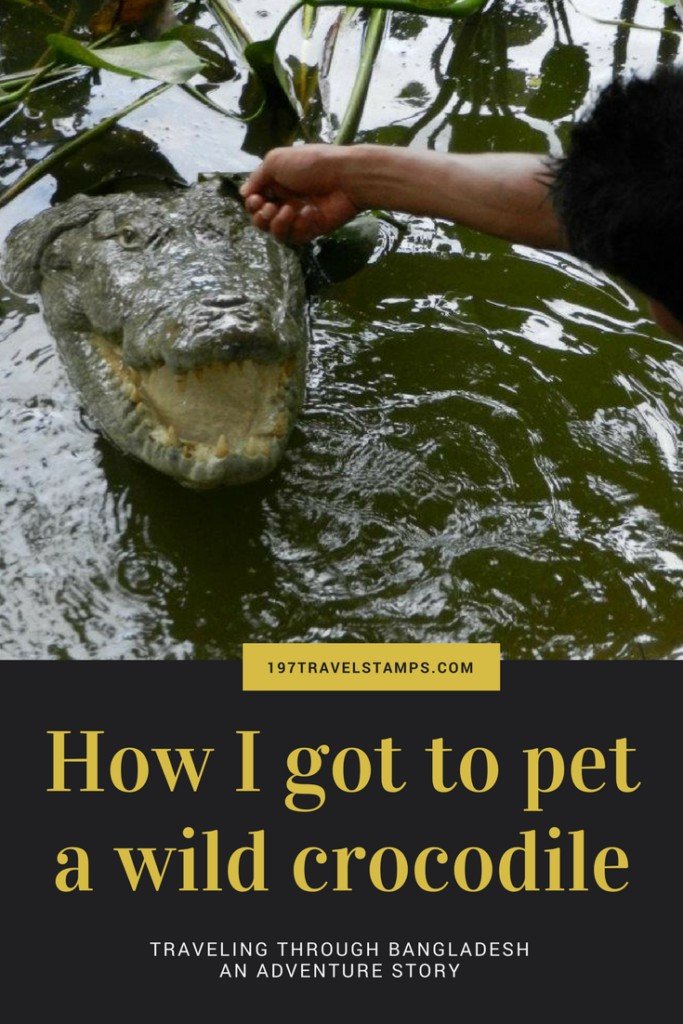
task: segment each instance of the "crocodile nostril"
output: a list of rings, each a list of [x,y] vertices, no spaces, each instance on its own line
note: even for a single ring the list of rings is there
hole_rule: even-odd
[[[248,297],[244,296],[226,296],[222,297],[211,297],[202,303],[204,308],[215,309],[229,309],[245,305],[250,301]]]

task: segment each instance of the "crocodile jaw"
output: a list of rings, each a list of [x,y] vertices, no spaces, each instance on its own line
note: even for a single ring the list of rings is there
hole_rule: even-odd
[[[165,364],[135,370],[123,360],[120,346],[101,335],[91,335],[87,341],[89,353],[81,353],[91,366],[88,378],[100,394],[89,393],[87,404],[106,433],[117,446],[187,486],[197,488],[249,483],[268,474],[279,463],[303,400],[306,353],[278,362],[260,362],[249,359],[213,363],[185,371],[172,370]]]

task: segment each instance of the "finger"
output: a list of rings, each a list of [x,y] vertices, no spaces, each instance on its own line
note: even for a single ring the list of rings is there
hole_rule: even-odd
[[[261,194],[253,194],[246,199],[244,204],[247,211],[252,214],[258,212],[264,204],[266,200]]]
[[[281,240],[286,240],[289,234],[289,230],[296,217],[296,209],[290,204],[284,204],[270,222],[270,231],[273,236]]]
[[[247,180],[240,188],[241,195],[245,198],[256,193],[262,193],[268,186],[272,184],[272,178],[270,174],[264,170],[264,164],[262,164],[252,172]]]
[[[245,198],[255,192],[266,194],[268,189],[277,189],[279,194],[278,179],[278,169],[280,159],[285,150],[277,147],[269,151],[262,163],[252,172],[240,191]]]
[[[252,216],[252,223],[258,228],[265,231],[269,231],[270,223],[270,218],[264,217],[261,210]]]
[[[317,234],[321,233],[319,210],[314,206],[310,204],[306,204],[302,208],[299,213],[302,228],[311,233],[311,238]]]
[[[317,221],[317,212],[314,207],[306,204],[298,213],[290,229],[290,240],[298,244],[303,244],[310,241],[317,236],[320,232]]]
[[[278,212],[280,208],[279,206],[272,202],[266,202],[258,211],[261,218],[270,223]]]

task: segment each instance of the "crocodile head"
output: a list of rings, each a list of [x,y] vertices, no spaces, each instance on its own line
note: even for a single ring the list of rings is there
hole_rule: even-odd
[[[9,234],[3,265],[4,280],[16,292],[41,292],[46,320],[83,405],[110,439],[126,452],[187,485],[197,487],[243,483],[260,478],[275,467],[283,453],[303,398],[308,330],[303,274],[296,255],[252,227],[232,184],[218,176],[162,197],[127,193],[96,197],[78,196],[18,226]]]

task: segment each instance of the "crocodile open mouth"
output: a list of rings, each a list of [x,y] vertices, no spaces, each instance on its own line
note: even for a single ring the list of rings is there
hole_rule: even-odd
[[[92,335],[91,339],[94,350],[106,366],[110,379],[114,379],[126,404],[125,436],[105,425],[107,433],[127,450],[191,486],[211,486],[217,483],[241,483],[264,476],[278,462],[291,429],[300,397],[302,372],[299,361],[293,357],[281,362],[259,362],[249,359],[211,363],[185,371],[174,370],[162,363],[139,369],[132,368],[123,359],[120,346],[101,335]]]

